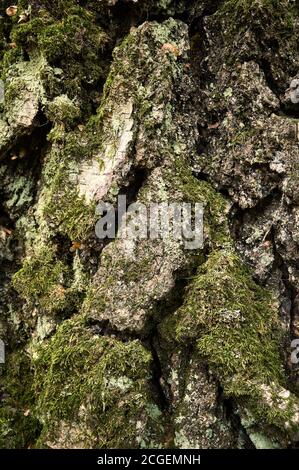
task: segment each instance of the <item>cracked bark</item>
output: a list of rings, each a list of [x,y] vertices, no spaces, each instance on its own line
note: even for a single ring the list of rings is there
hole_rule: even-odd
[[[278,13],[273,2],[154,1],[19,1],[16,18],[2,18],[1,71],[6,91],[0,126],[0,174],[1,178],[0,243],[1,280],[0,333],[7,347],[7,363],[0,368],[0,446],[5,447],[104,447],[236,448],[297,447],[299,432],[298,372],[290,360],[290,341],[298,336],[298,175],[297,106],[290,101],[289,84],[299,71],[296,53],[298,10],[291,1],[284,0]],[[205,248],[190,253],[176,240],[141,240],[131,243],[120,238],[101,244],[95,236],[95,205],[102,201],[116,205],[118,195],[127,195],[127,205],[136,202],[201,202],[205,208]],[[24,23],[16,21],[30,3],[31,13]],[[10,3],[3,2],[1,14]]]

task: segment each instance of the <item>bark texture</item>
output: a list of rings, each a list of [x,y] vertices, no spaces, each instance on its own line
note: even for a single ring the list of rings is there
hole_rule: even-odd
[[[292,340],[299,337],[299,161],[298,144],[299,110],[289,85],[299,72],[299,5],[294,0],[85,0],[19,0],[14,15],[6,14],[10,1],[1,2],[1,72],[5,93],[0,116],[0,336],[6,344],[6,364],[0,366],[0,446],[12,448],[275,448],[298,447],[299,435],[298,367],[290,361]],[[118,195],[126,195],[128,203],[192,202],[204,205],[204,248],[188,251],[182,242],[171,238],[128,240],[118,235],[111,243],[100,243],[95,234],[97,204],[102,201],[116,206]]]

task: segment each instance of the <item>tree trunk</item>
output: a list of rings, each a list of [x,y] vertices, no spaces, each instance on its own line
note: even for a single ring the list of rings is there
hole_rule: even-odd
[[[0,253],[1,273],[0,334],[5,346],[5,364],[0,365],[0,446],[11,448],[275,448],[296,447],[299,440],[298,356],[299,334],[299,195],[298,145],[299,95],[297,91],[299,6],[293,0],[230,0],[226,1],[172,0],[19,0],[15,6],[4,0],[1,5],[1,50],[0,191]],[[180,217],[188,212],[197,231],[195,239],[177,237],[174,228],[178,209]],[[167,230],[160,234],[149,215],[160,213],[154,222],[163,222]],[[201,209],[203,213],[202,240],[200,235]],[[100,234],[109,231],[108,239]]]

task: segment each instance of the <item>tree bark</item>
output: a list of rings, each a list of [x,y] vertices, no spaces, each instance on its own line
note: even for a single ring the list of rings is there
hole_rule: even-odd
[[[298,292],[299,288],[298,131],[299,107],[297,95],[299,9],[295,1],[104,0],[76,1],[19,0],[14,6],[4,0],[1,5],[1,84],[4,94],[0,110],[0,258],[1,270],[0,337],[5,343],[5,364],[0,365],[0,447],[7,448],[275,448],[297,447],[299,438],[298,364],[294,342],[299,336]],[[147,211],[153,203],[159,208],[186,203],[203,207],[203,243],[190,246],[177,236],[149,237]],[[111,239],[99,239],[96,229],[107,228],[100,218],[99,204],[103,204],[118,216]],[[141,229],[142,236],[130,238],[123,225],[125,219],[128,227]],[[120,195],[126,199],[122,222],[117,209]],[[146,208],[131,225],[135,207]]]

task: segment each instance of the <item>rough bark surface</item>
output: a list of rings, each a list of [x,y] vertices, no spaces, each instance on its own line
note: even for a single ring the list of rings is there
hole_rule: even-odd
[[[1,2],[0,70],[6,96],[0,110],[0,336],[6,345],[6,363],[0,366],[0,446],[12,448],[272,448],[299,447],[298,366],[291,363],[291,341],[299,337],[299,156],[298,149],[299,105],[293,102],[290,84],[299,72],[299,4],[292,0],[83,0],[19,0],[14,16],[6,14],[10,1]],[[121,226],[115,240],[102,244],[95,234],[97,204],[104,201],[116,206],[118,195],[126,195],[128,203],[192,202],[204,205],[204,248],[188,251],[182,242],[171,238],[128,240],[121,236]]]

